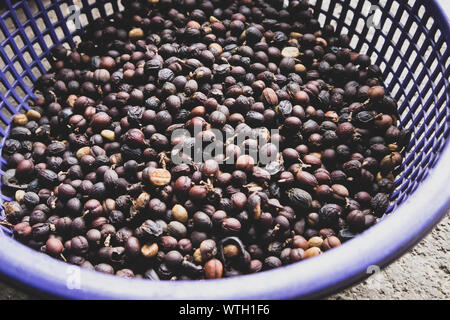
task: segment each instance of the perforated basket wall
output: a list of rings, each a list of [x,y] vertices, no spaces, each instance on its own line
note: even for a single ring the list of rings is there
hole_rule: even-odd
[[[445,32],[434,19],[435,6],[428,0],[393,1],[357,0],[310,0],[321,23],[332,23],[339,32],[353,35],[351,45],[355,50],[370,54],[373,62],[382,67],[388,92],[399,101],[401,125],[413,131],[413,137],[409,146],[402,173],[396,180],[397,188],[392,197],[391,211],[411,195],[439,158],[439,154],[447,144],[449,129],[449,50]],[[6,0],[0,14],[0,134],[4,139],[12,115],[28,108],[27,102],[34,97],[33,90],[33,82],[50,67],[46,57],[50,48],[56,43],[65,42],[72,46],[78,40],[84,26],[95,18],[108,15],[117,10],[124,10],[121,1],[71,0],[26,0],[16,1]],[[73,18],[77,6],[81,14],[78,20]],[[81,29],[76,28],[76,22],[80,23]],[[2,201],[6,196],[0,195]]]

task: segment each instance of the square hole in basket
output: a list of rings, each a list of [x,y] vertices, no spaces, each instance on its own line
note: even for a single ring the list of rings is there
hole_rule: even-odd
[[[326,12],[328,11],[330,5],[330,1],[325,1],[321,3],[321,8],[319,8]]]
[[[77,35],[78,36],[74,36],[72,39],[74,43],[80,43],[81,41],[81,37]]]
[[[392,91],[392,93],[395,97],[399,91],[400,87],[398,83],[396,83],[393,88]]]
[[[377,61],[378,59],[378,54],[376,52],[372,52],[370,56],[371,61]]]
[[[438,68],[439,62],[437,59],[433,58],[433,60],[429,69],[434,72],[437,68]]]
[[[15,109],[17,110],[17,106],[18,107],[20,103],[19,102],[14,96],[10,95],[9,95],[7,99],[7,102],[8,100],[10,106],[11,106]]]
[[[404,90],[405,90],[405,91],[408,96],[411,92],[411,88],[412,89],[414,84],[414,80],[412,79],[410,79],[407,84],[408,85],[404,86]],[[402,73],[401,79],[403,79],[406,75],[404,77]],[[404,85],[404,82],[403,84]]]
[[[13,67],[19,75],[24,71],[24,70],[20,62],[19,61],[15,61],[17,62],[14,62]]]
[[[24,47],[25,45],[23,40],[21,36],[22,35],[16,35],[14,38],[14,42],[20,52]]]
[[[441,100],[439,96],[437,97],[436,108],[438,113],[439,111],[439,117],[438,115],[437,119],[439,122],[441,128],[445,127],[441,124],[441,123],[447,120],[446,115],[446,104],[444,99]]]
[[[6,92],[8,89],[9,84],[5,85],[2,80],[1,82],[0,80],[0,93],[6,93]]]
[[[367,33],[365,37],[368,42],[372,45],[373,45],[373,39],[375,34],[376,33],[372,31],[375,29],[371,28],[368,33]]]
[[[320,13],[318,17],[318,20],[320,24],[321,25],[323,26],[324,25],[326,20],[326,16],[322,13]]]
[[[395,31],[393,37],[392,35],[392,39],[391,39],[394,44],[397,45],[400,37],[401,35],[401,31],[399,29],[395,29],[397,30]]]
[[[363,17],[367,17],[371,12],[372,4],[368,1],[364,1],[362,5],[360,13]]]
[[[349,29],[345,26],[343,26],[341,30],[341,34],[347,34],[348,36],[349,32]]]
[[[27,49],[23,54],[22,57],[26,64],[30,65],[33,61],[33,59],[31,55]]]
[[[381,6],[383,7],[386,7],[387,3],[391,1],[388,0],[381,0],[376,4]]]
[[[403,43],[400,49],[400,51],[403,56],[405,56],[407,51],[410,46],[410,41],[408,39],[404,39]]]
[[[3,42],[6,38],[4,33],[0,28],[0,42]]]
[[[354,14],[352,11],[347,11],[345,18],[345,23],[349,25],[353,22]]]
[[[433,49],[431,45],[426,46],[424,45],[420,50],[419,52],[422,52],[423,59],[427,65],[430,61],[430,57],[433,51]]]
[[[49,9],[53,7],[55,5],[52,3],[56,1],[52,1],[46,0],[48,1],[44,1],[43,4],[43,5],[45,9]]]
[[[47,58],[45,58],[41,60],[41,62],[45,70],[49,70],[51,67],[51,65]]]
[[[443,55],[444,55],[447,49],[447,44],[444,42],[443,42],[438,50],[442,56]]]
[[[64,3],[60,4],[59,8],[63,16],[64,17],[65,17],[69,16],[72,12],[74,10],[70,10],[68,5],[67,3]],[[76,2],[73,4],[76,5]]]
[[[36,79],[40,77],[42,74],[42,73],[39,68],[35,66],[35,67],[32,68],[31,71],[33,75]]]
[[[418,8],[417,13],[419,17],[420,18],[422,19],[425,13],[425,7],[422,5],[420,5],[419,10]]]
[[[7,105],[3,105],[3,106],[0,111],[5,118],[9,120],[10,119],[11,119],[14,114],[14,113],[10,111],[8,107],[5,106]]]
[[[36,41],[32,46],[34,51],[37,56],[40,56],[44,51],[40,42],[38,41]]]
[[[404,11],[402,14],[402,15],[400,19],[400,23],[403,27],[404,26],[407,24],[408,20],[408,18],[411,16],[406,12],[408,11]]]
[[[99,8],[93,8],[91,12],[92,14],[93,19],[97,19],[97,18],[101,17],[101,15],[98,9]]]
[[[77,29],[77,24],[75,23],[80,23],[76,20],[74,19],[73,19],[66,20],[66,26],[68,29],[70,33],[74,33]]]
[[[414,20],[411,24],[410,29],[409,27],[409,31],[408,33],[411,37],[412,38],[417,35],[418,29],[418,25]]]
[[[411,65],[411,66],[416,64],[417,53],[414,49],[410,54],[409,58],[408,59],[408,64]]]
[[[359,18],[357,23],[356,26],[356,31],[360,33],[361,33],[365,25],[365,21],[361,18]]]
[[[5,69],[7,65],[5,60],[7,60],[2,56],[0,54],[0,70],[4,70]]]
[[[17,28],[16,24],[12,18],[11,17],[7,17],[3,19],[8,32],[10,33],[14,32]]]
[[[438,94],[435,95],[439,98],[443,97],[443,96],[445,93],[445,88],[446,90],[445,86],[441,86],[443,87],[439,90]],[[444,108],[446,106],[445,102],[444,104]]]
[[[31,41],[35,38],[35,34],[33,28],[29,25],[24,28],[25,32],[25,36]]]
[[[118,0],[118,3],[119,11],[123,11],[125,9],[122,3],[122,0]]]
[[[15,78],[11,71],[10,70],[6,70],[8,71],[4,72],[5,77],[8,82],[10,86],[10,87],[14,84]]]
[[[64,17],[74,14],[78,11],[80,11],[82,10],[84,6],[84,2],[81,0],[73,0],[73,4],[69,2],[69,6],[67,3],[62,3],[60,6],[61,11]]]
[[[382,37],[378,37],[378,39],[376,43],[375,48],[380,51],[382,48],[385,42],[384,38]]]
[[[8,59],[10,60],[14,59],[13,58],[16,54],[13,49],[13,47],[9,44],[7,44],[4,48],[5,53]]]
[[[430,89],[432,88],[428,89],[425,95],[424,96],[422,92],[422,96],[424,99],[424,101],[427,101],[431,96],[433,92],[431,91],[434,91]]]
[[[420,132],[420,128],[417,127],[419,123],[423,123],[423,111],[420,103],[418,100],[414,100],[414,103],[413,103],[406,101],[404,96],[402,96],[401,100],[402,108],[404,104],[406,106],[409,108],[409,113],[406,117],[411,119],[413,121],[414,127],[416,134],[415,138],[417,139],[415,140],[419,140],[420,134],[418,137],[416,132]]]
[[[393,73],[391,72],[389,72],[386,77],[385,79],[385,83],[389,86],[393,78]]]
[[[386,17],[384,20],[384,23],[382,27],[382,31],[386,34],[391,30],[392,24],[392,20],[390,18]]]
[[[54,43],[53,39],[52,38],[49,34],[46,34],[44,37],[44,41],[47,47],[51,47]]]
[[[89,22],[87,15],[83,13],[83,14],[80,15],[80,23],[82,27],[85,27]]]
[[[36,24],[38,29],[40,32],[41,33],[48,28],[47,27],[47,26],[43,18],[42,17],[38,17],[35,21]]]
[[[434,107],[434,99],[430,100],[432,101],[427,102],[427,100],[424,100],[426,104],[427,105],[423,108],[422,109],[424,113],[423,118],[423,124],[427,127],[430,123],[435,121],[434,117],[427,118],[431,115],[429,114],[431,114],[435,112]]]
[[[401,94],[399,94],[400,86],[397,81],[391,91],[391,96],[396,100],[397,100],[398,105],[401,106],[401,105],[405,99],[405,96]]]
[[[426,35],[423,33],[421,33],[417,42],[418,43],[422,43],[422,44],[424,43],[426,39]]]
[[[420,88],[425,87],[428,83],[429,80],[428,77],[425,76],[420,79],[417,79],[420,81],[419,86]]]
[[[114,13],[114,9],[112,3],[106,3],[105,6],[105,11],[107,16],[108,14],[108,16],[113,14]]]
[[[47,12],[47,15],[52,25],[54,25],[57,21],[58,23],[58,17],[55,11],[56,10],[51,10]]]
[[[441,32],[438,28],[438,31],[437,29],[434,35],[434,40],[435,42],[439,42],[441,34]]]
[[[339,19],[342,11],[342,5],[338,3],[335,3],[335,6],[332,14],[334,18],[335,17]]]
[[[55,28],[55,33],[58,40],[62,40],[65,36],[64,32],[62,27],[58,26],[60,27]]]
[[[327,14],[328,24],[331,24],[329,25],[333,26],[333,27],[336,32],[337,28],[337,22],[334,18],[330,18],[329,14],[328,16]]]
[[[369,46],[365,41],[362,46],[360,51],[363,53],[367,54],[367,53],[369,49]]]
[[[24,4],[27,5],[32,15],[35,15],[39,10],[39,8],[36,2],[36,0],[29,0]]]
[[[424,67],[422,63],[418,63],[414,71],[414,74],[416,78],[420,77],[420,75]]]
[[[33,86],[33,82],[28,75],[25,75],[22,79],[23,83],[29,88],[31,89]]]
[[[395,16],[398,11],[399,7],[399,5],[397,1],[391,1],[391,6],[389,10],[390,15],[393,17]]]
[[[16,7],[16,14],[19,21],[21,25],[25,24],[29,19],[25,11],[22,7],[18,7],[17,9]]]
[[[416,0],[408,0],[408,5],[411,7],[413,7],[416,2]]]
[[[409,106],[403,107],[405,106],[400,106],[400,103],[399,105],[399,109],[398,109],[400,117],[401,122],[404,127],[408,127],[410,125],[411,121],[409,119],[407,123],[406,121],[407,117],[408,119],[408,115],[410,112],[410,108]]]
[[[358,36],[354,35],[353,35],[350,42],[350,46],[351,48],[355,48],[358,44],[359,40],[358,42],[359,39]]]
[[[25,90],[19,85],[15,87],[15,89],[16,95],[20,97],[20,98],[24,98],[26,94]]]
[[[385,57],[387,57],[386,59],[387,61],[391,61],[392,59],[392,55],[394,51],[393,47],[390,45],[388,45],[386,49]]]
[[[427,26],[425,27],[429,30],[433,27],[434,23],[434,19],[431,17],[429,17],[425,26]]]

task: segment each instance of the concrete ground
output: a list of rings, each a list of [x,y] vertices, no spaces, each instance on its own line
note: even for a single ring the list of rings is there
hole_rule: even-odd
[[[409,252],[380,272],[373,275],[361,283],[340,292],[327,298],[333,300],[349,300],[410,299],[431,299],[435,300],[442,299],[450,300],[450,212],[435,228],[431,233]]]
[[[335,294],[327,298],[331,300],[362,300],[399,299],[433,299],[435,300],[450,299],[450,212],[435,228],[433,231],[408,253],[382,271],[374,274],[364,281],[352,287]],[[0,300],[8,300],[29,299],[38,298],[13,288],[3,283],[0,283]]]

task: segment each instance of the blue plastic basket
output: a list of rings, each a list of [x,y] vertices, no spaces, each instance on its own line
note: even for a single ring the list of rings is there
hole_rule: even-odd
[[[39,291],[68,298],[139,298],[194,299],[228,298],[241,299],[312,297],[326,294],[364,278],[372,265],[383,267],[401,255],[417,242],[439,221],[449,208],[450,149],[448,145],[449,123],[449,52],[450,38],[449,21],[443,6],[444,1],[414,0],[407,1],[343,0],[310,0],[321,23],[332,23],[339,32],[353,34],[351,46],[358,51],[367,52],[383,71],[388,91],[398,100],[401,125],[412,130],[413,134],[401,175],[396,181],[397,186],[389,212],[394,211],[375,226],[344,245],[313,259],[262,273],[221,280],[162,282],[123,279],[80,269],[63,263],[27,248],[0,232],[0,272],[5,278]],[[63,42],[73,45],[81,31],[73,29],[73,24],[67,22],[69,7],[75,4],[81,9],[80,21],[83,26],[97,17],[105,16],[123,8],[119,1],[71,0],[41,0],[17,1],[6,0],[6,9],[0,13],[0,135],[5,138],[12,115],[28,108],[28,101],[33,98],[33,81],[50,67],[46,57],[53,44]],[[380,29],[366,23],[380,17]],[[1,200],[8,200],[4,195]]]

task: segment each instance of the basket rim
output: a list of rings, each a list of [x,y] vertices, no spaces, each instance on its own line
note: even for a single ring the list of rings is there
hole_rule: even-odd
[[[328,294],[349,285],[370,275],[367,271],[370,266],[383,267],[402,255],[426,235],[450,209],[450,198],[448,190],[450,154],[449,139],[447,138],[434,167],[430,169],[427,176],[407,199],[396,208],[395,214],[391,214],[371,228],[343,245],[315,258],[264,272],[223,279],[202,281],[152,281],[140,279],[126,279],[79,268],[57,260],[29,248],[0,232],[0,275],[8,280],[19,282],[24,286],[39,292],[59,297],[81,299],[265,299],[312,298]],[[444,14],[443,0],[435,0],[426,8],[432,11],[446,38],[446,42],[450,45],[449,17]],[[67,284],[71,279],[73,270],[78,270],[81,282],[81,289],[69,289]]]

